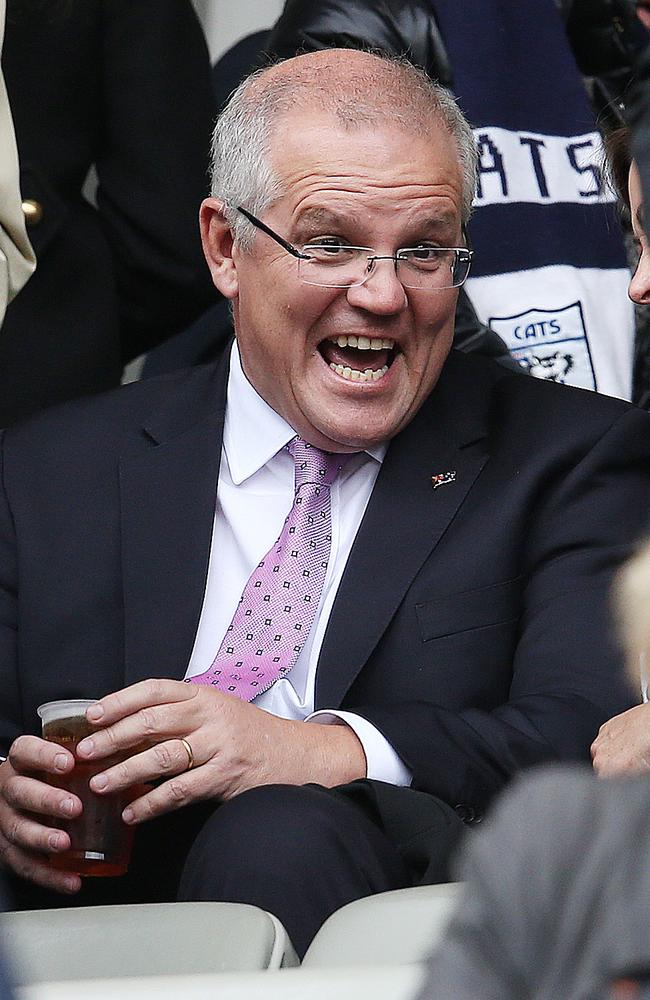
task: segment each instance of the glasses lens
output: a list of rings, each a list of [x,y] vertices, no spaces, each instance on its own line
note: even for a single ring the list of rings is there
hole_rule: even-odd
[[[468,275],[471,256],[470,252],[462,249],[453,249],[433,247],[420,247],[401,250],[398,256],[399,275],[405,287],[440,289],[457,287],[463,283]]]
[[[303,283],[327,287],[349,287],[363,284],[372,272],[374,263],[377,259],[375,251],[370,248],[333,244],[306,245],[302,250],[308,259],[302,258],[298,261],[299,277]],[[400,250],[395,260],[398,276],[404,287],[436,290],[461,286],[467,277],[472,254],[469,250],[432,247],[420,247]]]
[[[304,283],[330,287],[347,287],[364,282],[368,269],[368,257],[373,251],[367,248],[353,247],[334,243],[330,244],[306,245],[302,251],[309,259],[299,259],[299,277]]]

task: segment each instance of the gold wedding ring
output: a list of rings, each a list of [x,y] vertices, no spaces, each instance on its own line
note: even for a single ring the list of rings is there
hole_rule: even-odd
[[[185,749],[187,753],[188,757],[188,765],[186,769],[188,771],[192,769],[194,765],[194,755],[191,747],[188,741],[183,738],[179,738]]]

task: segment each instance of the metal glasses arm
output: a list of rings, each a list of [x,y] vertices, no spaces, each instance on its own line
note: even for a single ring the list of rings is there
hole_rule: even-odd
[[[308,260],[312,258],[301,252],[291,244],[276,233],[262,221],[258,219],[241,206],[237,206],[237,211],[241,213],[250,223],[270,237],[284,249],[293,256],[299,259]]]

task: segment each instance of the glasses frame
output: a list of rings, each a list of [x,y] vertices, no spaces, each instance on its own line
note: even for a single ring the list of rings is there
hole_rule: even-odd
[[[443,291],[448,289],[461,287],[467,279],[474,252],[468,245],[463,247],[440,247],[435,249],[454,251],[458,255],[466,255],[467,273],[461,282],[457,285],[443,286],[439,288],[430,288],[426,286],[412,286],[404,283],[397,270],[398,263],[405,260],[399,256],[403,251],[420,248],[399,248],[394,255],[379,255],[372,253],[367,256],[368,268],[362,281],[343,285],[323,284],[315,282],[303,282],[318,287],[343,288],[359,287],[365,283],[373,272],[375,262],[381,260],[391,260],[395,263],[396,274],[404,287],[427,291]],[[258,218],[241,206],[236,206],[236,210],[246,218],[251,224],[271,238],[287,252],[298,260],[313,260],[311,256],[299,250]],[[464,225],[462,231],[464,239],[469,243]],[[353,247],[358,250],[371,250],[374,248],[362,247]]]

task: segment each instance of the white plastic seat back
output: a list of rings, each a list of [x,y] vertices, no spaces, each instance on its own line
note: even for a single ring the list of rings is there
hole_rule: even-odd
[[[18,985],[68,980],[266,970],[299,964],[294,949],[283,926],[275,916],[246,904],[210,902],[178,902],[157,904],[139,904],[9,912],[0,914],[0,939]]]
[[[348,904],[332,914],[319,930],[303,959],[303,967],[398,965],[418,964],[425,960],[442,935],[453,912],[463,886],[459,882],[431,886],[421,886],[387,892],[363,898]]]

